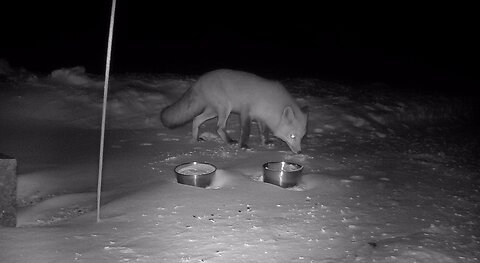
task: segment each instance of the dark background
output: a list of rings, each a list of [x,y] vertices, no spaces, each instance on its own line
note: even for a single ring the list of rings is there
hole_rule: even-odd
[[[186,2],[170,6],[163,1],[134,1],[118,0],[116,16],[111,70],[113,74],[129,72],[199,74],[217,68],[230,68],[251,71],[270,78],[312,77],[328,80],[362,83],[383,82],[398,88],[411,88],[470,94],[475,93],[478,88],[478,20],[473,6],[418,6],[353,6],[346,4],[340,7],[309,6],[292,3],[283,6],[240,2],[227,2],[208,6]],[[13,4],[2,4],[0,58],[5,58],[15,67],[22,67],[34,72],[47,73],[61,67],[85,66],[89,73],[104,74],[111,1],[69,1],[59,2],[45,1],[34,3],[20,1]]]

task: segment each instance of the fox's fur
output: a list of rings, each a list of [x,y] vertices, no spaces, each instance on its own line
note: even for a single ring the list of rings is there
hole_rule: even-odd
[[[240,147],[248,147],[247,143],[250,133],[250,124],[252,119],[258,123],[261,135],[262,144],[267,143],[268,129],[272,131],[275,136],[285,141],[292,151],[296,153],[301,152],[301,141],[306,132],[307,120],[307,115],[298,105],[281,83],[268,80],[253,74],[239,71],[220,69],[205,74],[189,89],[183,95],[178,101],[162,110],[161,119],[163,125],[169,128],[175,128],[193,119],[192,136],[193,141],[198,140],[198,130],[200,125],[210,119],[218,117],[217,126],[217,131],[220,137],[227,143],[234,143],[225,130],[227,120],[231,112],[240,114],[241,126]]]

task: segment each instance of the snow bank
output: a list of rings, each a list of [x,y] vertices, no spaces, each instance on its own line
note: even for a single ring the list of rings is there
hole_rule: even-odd
[[[409,129],[416,124],[428,122],[435,123],[475,118],[475,101],[436,95],[411,94],[392,90],[378,84],[361,87],[356,87],[312,79],[284,80],[286,86],[302,105],[308,105],[310,109],[309,118],[313,120],[319,120],[320,126],[311,128],[314,133],[337,132],[366,133],[383,138],[400,129]],[[19,117],[50,121],[69,126],[88,128],[98,128],[100,124],[103,90],[103,82],[100,77],[87,74],[84,67],[79,66],[72,68],[64,68],[55,70],[46,77],[33,80],[19,80],[13,85],[22,90],[35,90],[35,92],[23,92],[22,96],[8,98],[4,111],[10,113],[10,118]],[[194,82],[193,78],[171,75],[126,75],[112,77],[109,89],[107,127],[111,129],[138,129],[158,127],[160,124],[158,116],[162,108],[176,100]],[[13,74],[7,63],[4,61],[0,69],[8,74]],[[18,112],[18,105],[22,106]]]
[[[0,58],[0,85],[8,83],[10,85],[14,85],[18,83],[19,82],[31,81],[36,79],[37,77],[36,75],[28,71],[23,68],[15,68],[11,66],[11,65],[6,59]],[[1,88],[5,88],[5,85],[4,87],[0,87]]]
[[[313,79],[296,79],[285,81],[286,85],[303,104],[309,104],[309,120],[319,120],[320,126],[311,128],[316,133],[333,132],[346,132],[353,133],[366,132],[374,136],[383,138],[397,131],[409,130],[419,125],[449,123],[464,121],[477,121],[479,117],[478,104],[476,98],[450,97],[440,94],[423,94],[394,90],[384,85],[374,83],[370,85],[357,87]]]
[[[20,80],[8,84],[10,89],[14,89],[12,96],[4,97],[2,112],[4,119],[16,120],[25,119],[45,121],[66,126],[93,129],[99,128],[101,123],[101,113],[103,98],[103,82],[100,77],[87,74],[84,67],[75,67],[73,68],[55,70],[46,77],[33,79]],[[172,98],[178,96],[190,86],[191,80],[184,78],[170,78],[163,76],[145,76],[132,75],[126,76],[112,77],[110,82],[107,113],[107,129],[138,129],[156,127],[160,124],[158,116],[161,109],[171,102]]]

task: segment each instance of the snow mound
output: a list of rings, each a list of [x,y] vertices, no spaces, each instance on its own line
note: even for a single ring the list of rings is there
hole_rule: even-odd
[[[0,58],[0,76],[3,75],[9,75],[13,73],[13,70],[10,65],[8,61],[4,59]]]
[[[103,85],[103,82],[95,81],[86,74],[86,69],[82,66],[78,66],[71,68],[63,68],[52,71],[49,77],[52,80],[59,83],[64,84],[83,86],[99,86]]]

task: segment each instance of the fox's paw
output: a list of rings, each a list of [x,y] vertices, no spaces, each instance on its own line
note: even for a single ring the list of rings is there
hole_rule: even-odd
[[[266,147],[267,148],[273,148],[275,145],[273,140],[267,140],[263,142],[262,141],[262,146]]]
[[[197,143],[198,142],[204,142],[205,140],[206,139],[200,137],[198,138],[194,138],[190,139],[190,143],[193,144]]]
[[[191,144],[195,144],[196,143],[198,139],[193,139],[193,138],[189,140],[190,145]]]
[[[208,132],[204,132],[198,136],[197,142],[212,141],[217,141],[221,139],[216,135],[212,133]]]
[[[240,145],[240,148],[243,150],[247,150],[251,148],[247,145],[248,144],[243,143]]]

